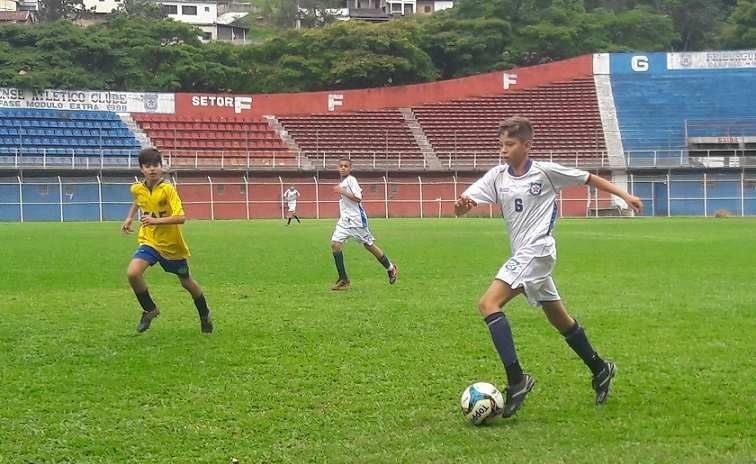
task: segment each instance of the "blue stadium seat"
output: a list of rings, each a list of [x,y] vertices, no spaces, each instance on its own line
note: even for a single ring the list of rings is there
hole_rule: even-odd
[[[624,150],[631,153],[633,157],[653,156],[652,150],[666,149],[675,150],[687,146],[686,129],[691,127],[690,122],[753,119],[756,105],[756,77],[753,69],[699,69],[667,70],[663,64],[666,60],[654,61],[657,54],[651,54],[652,68],[645,72],[629,72],[624,62],[632,54],[614,54],[612,58],[612,88]],[[706,127],[694,133],[688,131],[687,136],[714,136],[727,135],[727,125],[723,124],[718,129],[716,125]]]
[[[65,111],[30,108],[26,109],[0,108],[0,146],[11,154],[21,147],[22,153],[26,153],[26,147],[34,153],[62,154],[71,154],[72,151],[80,155],[113,156],[132,153],[141,146],[134,135],[115,113],[103,111]]]

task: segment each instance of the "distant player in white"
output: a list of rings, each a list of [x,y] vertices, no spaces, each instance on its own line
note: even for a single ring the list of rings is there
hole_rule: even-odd
[[[300,194],[294,185],[290,185],[290,187],[284,192],[283,196],[283,200],[287,202],[288,209],[287,214],[287,226],[291,224],[292,217],[296,219],[298,223],[301,223],[300,218],[297,216],[296,211],[297,200]]]
[[[338,273],[338,280],[331,290],[344,290],[350,287],[350,281],[345,270],[342,248],[345,241],[349,238],[353,238],[362,243],[365,248],[373,254],[386,270],[390,284],[395,284],[399,272],[397,266],[391,262],[379,247],[375,245],[373,236],[368,228],[367,216],[362,206],[362,190],[355,177],[351,175],[352,164],[350,159],[340,159],[338,169],[342,181],[332,189],[340,195],[339,200],[340,217],[331,239],[331,247]]]
[[[493,168],[461,194],[455,205],[456,215],[462,215],[478,204],[497,204],[507,224],[511,245],[512,256],[499,270],[490,286],[479,301],[479,310],[488,325],[496,349],[504,365],[508,381],[505,406],[502,415],[508,417],[514,415],[535,383],[533,377],[523,372],[517,358],[510,325],[502,310],[503,306],[522,292],[531,306],[541,306],[549,321],[564,337],[569,346],[577,353],[593,373],[593,387],[596,392],[596,404],[602,404],[606,401],[611,381],[616,372],[616,364],[602,359],[591,346],[583,329],[569,314],[562,302],[551,274],[556,260],[555,240],[551,234],[557,215],[556,197],[561,190],[573,185],[587,184],[620,197],[637,213],[642,207],[641,200],[602,178],[581,170],[564,167],[556,163],[533,161],[527,156],[532,145],[533,131],[530,122],[524,118],[515,117],[502,122],[499,129],[501,153],[507,163]]]

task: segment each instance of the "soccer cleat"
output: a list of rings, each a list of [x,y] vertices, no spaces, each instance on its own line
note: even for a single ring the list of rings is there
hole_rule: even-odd
[[[535,384],[534,378],[528,374],[523,374],[523,378],[517,385],[509,385],[506,389],[506,395],[505,404],[501,412],[502,417],[507,418],[512,417],[521,407],[527,395],[533,388]]]
[[[603,369],[597,374],[593,376],[592,383],[593,388],[596,392],[596,404],[599,405],[605,403],[609,393],[612,379],[616,374],[617,370],[615,363],[608,361]]]
[[[209,311],[206,317],[200,317],[201,328],[201,332],[203,333],[207,333],[208,334],[213,332],[213,324],[211,314]]]
[[[331,290],[337,291],[344,290],[348,289],[350,285],[350,281],[348,280],[338,280],[335,284],[335,285],[331,287]]]
[[[161,313],[157,307],[150,311],[143,311],[142,315],[138,324],[135,330],[140,333],[145,332],[150,326],[153,319],[157,317]]]
[[[395,263],[394,265],[393,262],[391,267],[392,268],[387,271],[389,282],[392,286],[397,280],[398,276],[398,268]]]

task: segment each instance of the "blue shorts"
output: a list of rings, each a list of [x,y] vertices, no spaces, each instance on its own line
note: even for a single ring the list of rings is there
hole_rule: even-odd
[[[166,272],[175,274],[179,276],[189,276],[189,270],[188,261],[185,259],[173,260],[169,260],[160,255],[158,251],[147,245],[141,245],[131,259],[137,258],[146,261],[151,266],[158,262],[164,270]]]

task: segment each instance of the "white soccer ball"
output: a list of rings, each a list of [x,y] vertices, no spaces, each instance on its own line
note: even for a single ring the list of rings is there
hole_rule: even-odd
[[[461,398],[461,408],[464,416],[472,425],[481,425],[492,421],[500,414],[504,404],[504,400],[502,394],[494,385],[484,382],[477,382],[467,387],[463,392]]]

